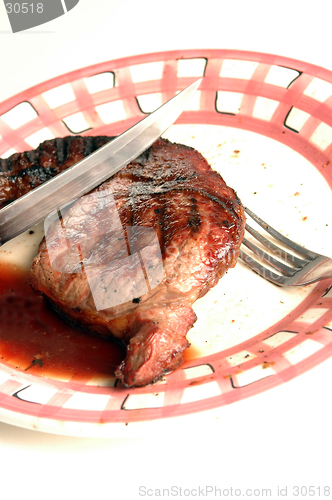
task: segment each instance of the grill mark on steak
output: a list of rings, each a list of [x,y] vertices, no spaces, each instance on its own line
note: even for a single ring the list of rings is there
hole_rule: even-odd
[[[71,206],[61,222],[66,229],[67,234],[74,234],[78,241],[82,242],[79,263],[71,259],[67,244],[59,238],[60,222],[53,224],[48,235],[48,241],[58,253],[60,260],[67,266],[65,273],[52,268],[45,239],[41,244],[39,251],[31,266],[30,283],[33,289],[46,295],[64,315],[92,333],[121,340],[127,346],[126,357],[116,371],[116,375],[123,384],[129,386],[141,386],[154,382],[165,373],[178,367],[183,362],[183,353],[189,344],[185,336],[197,319],[191,305],[214,286],[227,270],[235,265],[244,233],[245,217],[243,208],[235,192],[227,186],[219,174],[213,171],[204,158],[194,149],[159,139],[143,154],[91,193],[112,192],[122,227],[149,228],[157,235],[163,262],[163,278],[141,296],[129,296],[125,302],[97,311],[86,274],[98,264],[107,294],[118,294],[113,276],[108,274],[109,266],[121,267],[130,247],[128,231],[122,236],[116,231],[105,234],[99,231],[108,215],[107,207],[90,205],[87,197],[81,198]],[[66,156],[72,161],[110,138],[80,139],[76,137],[63,142],[64,152],[58,155],[60,159]],[[134,284],[140,279],[148,280],[149,260],[142,268],[141,279],[134,268],[128,268],[125,280]],[[140,249],[137,253],[142,264],[142,255]],[[120,239],[126,237],[126,246]],[[61,168],[66,168],[65,158]]]
[[[29,162],[34,163],[38,160],[40,153],[40,149],[36,149],[38,150],[27,151],[26,154]]]
[[[56,155],[57,161],[59,165],[62,165],[64,162],[67,156],[67,150],[66,143],[65,139],[61,139],[57,138],[55,139]]]
[[[228,199],[224,198],[221,199],[211,194],[204,190],[192,188],[187,188],[189,192],[190,191],[194,193],[198,193],[208,198],[214,202],[217,203],[222,206],[223,209],[227,211],[234,217],[239,217],[239,216],[236,210],[236,207],[239,202],[238,198],[235,202]]]
[[[6,159],[0,159],[0,207],[20,197],[54,176],[73,165],[105,144],[114,137],[101,136],[93,137],[69,136],[68,137],[53,139],[45,141],[34,150],[21,153],[15,153]]]
[[[188,220],[188,225],[192,228],[194,232],[197,232],[201,223],[201,220],[197,205],[197,201],[194,197],[190,198],[192,205],[190,216]]]

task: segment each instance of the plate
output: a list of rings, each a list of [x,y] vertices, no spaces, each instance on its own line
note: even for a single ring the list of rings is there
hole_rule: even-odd
[[[95,135],[115,135],[125,130],[200,76],[204,78],[199,90],[179,119],[164,136],[194,147],[204,154],[210,163],[237,192],[243,202],[277,229],[308,248],[332,257],[330,245],[332,222],[332,73],[315,65],[269,54],[230,50],[189,50],[147,54],[102,63],[55,78],[16,95],[0,105],[0,157],[37,147],[41,141],[70,134]],[[112,375],[81,380],[38,375],[38,367],[31,373],[17,369],[8,361],[0,363],[0,420],[30,429],[61,434],[83,436],[122,436],[153,428],[159,423],[173,425],[181,419],[203,414],[271,389],[302,374],[332,355],[332,279],[305,287],[280,288],[262,279],[240,261],[216,286],[193,306],[199,319],[188,335],[191,344],[182,367],[155,384],[144,388],[127,389],[117,385]],[[22,251],[28,235],[22,235],[20,240],[8,243],[1,249],[0,260],[24,259],[26,266],[34,249]]]

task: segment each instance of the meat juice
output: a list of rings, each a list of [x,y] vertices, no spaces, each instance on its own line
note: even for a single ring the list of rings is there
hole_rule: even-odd
[[[52,377],[62,379],[88,380],[92,378],[107,377],[113,374],[116,367],[125,356],[125,351],[121,346],[109,340],[90,335],[71,326],[53,311],[52,307],[44,297],[33,292],[29,285],[28,280],[29,271],[9,263],[0,263],[0,362],[24,372],[35,375]]]

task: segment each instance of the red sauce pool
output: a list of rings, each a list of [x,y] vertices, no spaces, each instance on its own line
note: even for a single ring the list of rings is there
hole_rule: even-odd
[[[125,356],[125,351],[118,345],[109,340],[90,335],[72,327],[54,312],[44,297],[33,292],[28,283],[28,271],[8,264],[0,264],[0,362],[31,374],[64,379],[74,379],[78,381],[86,381],[94,377],[104,378],[113,375],[115,368]]]

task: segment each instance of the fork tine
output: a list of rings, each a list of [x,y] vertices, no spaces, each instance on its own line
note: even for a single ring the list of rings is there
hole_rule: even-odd
[[[293,276],[298,269],[298,268],[291,267],[284,264],[267,253],[261,249],[245,238],[244,238],[242,243],[254,253],[259,256],[262,260],[266,262],[277,270],[283,274],[287,276]],[[267,269],[262,266],[260,266],[264,269],[268,270]]]
[[[241,249],[239,255],[241,259],[249,265],[251,269],[261,276],[268,280],[277,285],[281,285],[286,284],[287,277],[280,275],[275,273],[263,266],[253,259]]]
[[[299,254],[308,259],[315,260],[316,254],[297,244],[291,240],[286,237],[282,235],[268,224],[261,219],[249,209],[245,206],[245,210],[249,215],[250,217],[262,227],[277,240],[295,251]]]
[[[246,225],[246,230],[253,236],[261,243],[274,253],[279,256],[283,258],[287,261],[292,263],[296,268],[301,268],[305,262],[304,260],[298,258],[282,249],[266,238],[260,233],[247,224]]]

